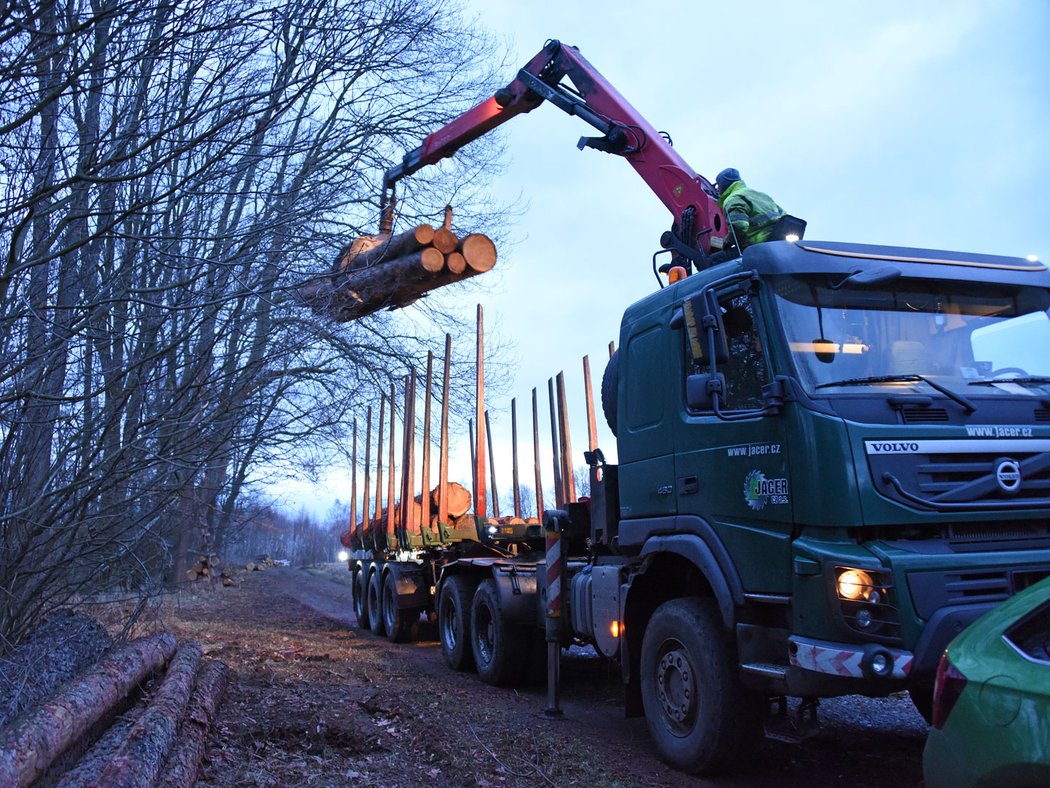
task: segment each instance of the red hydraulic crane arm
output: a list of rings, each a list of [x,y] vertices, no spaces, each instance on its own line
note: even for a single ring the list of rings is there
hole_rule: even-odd
[[[665,232],[662,244],[697,264],[712,250],[712,238],[723,239],[728,229],[710,183],[692,169],[664,137],[574,48],[553,40],[519,71],[513,83],[427,137],[420,147],[406,154],[402,162],[385,172],[383,203],[398,180],[453,154],[458,149],[514,117],[530,111],[546,101],[596,127],[602,136],[580,138],[579,149],[589,147],[625,158],[675,218],[671,237]],[[567,77],[572,86],[562,83]],[[388,212],[383,221],[391,221]]]

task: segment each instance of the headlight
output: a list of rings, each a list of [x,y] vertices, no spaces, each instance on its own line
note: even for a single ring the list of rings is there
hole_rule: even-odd
[[[847,569],[839,575],[837,582],[837,591],[840,598],[852,601],[866,600],[874,590],[871,576],[863,570],[855,569]]]
[[[338,559],[340,562],[344,562],[348,561],[349,557],[349,553],[344,550],[338,553]]]
[[[856,568],[839,566],[834,569],[834,593],[837,600],[842,622],[851,630],[882,640],[900,640],[900,619],[896,604],[891,572],[885,570]]]

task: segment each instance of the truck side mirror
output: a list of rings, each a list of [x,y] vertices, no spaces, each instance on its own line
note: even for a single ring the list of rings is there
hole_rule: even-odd
[[[709,411],[714,409],[713,395],[718,393],[720,402],[724,403],[725,397],[725,375],[717,372],[713,374],[707,373],[689,375],[686,379],[686,400],[688,408],[695,411]]]
[[[712,290],[705,290],[699,295],[684,301],[682,313],[687,330],[689,342],[694,362],[710,365],[713,361],[710,357],[713,345],[714,364],[727,363],[729,355],[721,309]],[[672,319],[672,327],[678,316],[677,312]]]

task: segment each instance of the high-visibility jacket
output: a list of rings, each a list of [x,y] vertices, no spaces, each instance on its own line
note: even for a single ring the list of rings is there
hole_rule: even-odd
[[[741,180],[733,183],[720,195],[718,202],[735,232],[737,241],[741,248],[768,240],[776,223],[785,213],[767,194],[750,188]]]

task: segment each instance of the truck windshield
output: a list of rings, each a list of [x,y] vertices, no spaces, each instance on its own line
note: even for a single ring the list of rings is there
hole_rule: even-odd
[[[982,389],[968,389],[970,394],[1017,392],[1019,386],[1032,387],[1050,386],[1050,291],[1044,288],[952,281],[899,279],[883,288],[832,287],[837,277],[814,275],[777,278],[774,290],[783,331],[800,378],[809,390],[835,391],[836,387],[913,385],[935,379],[954,390],[981,383]]]

